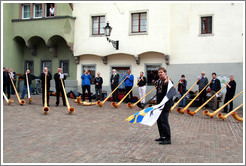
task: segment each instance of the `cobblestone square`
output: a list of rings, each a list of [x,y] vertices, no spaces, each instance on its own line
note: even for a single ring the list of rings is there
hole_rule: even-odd
[[[15,96],[13,96],[15,102],[8,106],[3,100],[3,163],[239,163],[243,164],[243,123],[238,123],[231,115],[224,121],[215,117],[212,119],[203,115],[201,110],[192,117],[187,114],[181,114],[174,110],[170,113],[169,121],[171,129],[172,141],[172,145],[160,145],[153,140],[159,137],[156,123],[151,127],[138,124],[134,124],[124,121],[127,117],[141,110],[137,106],[130,110],[124,102],[117,109],[111,106],[110,102],[106,102],[101,108],[97,106],[85,106],[74,104],[73,99],[69,99],[71,106],[75,108],[75,112],[71,115],[67,113],[67,108],[61,105],[55,108],[55,97],[50,96],[50,110],[48,114],[44,116],[41,96],[34,95],[32,104],[19,105]],[[238,116],[243,116],[241,109]],[[193,111],[196,107],[190,109]]]

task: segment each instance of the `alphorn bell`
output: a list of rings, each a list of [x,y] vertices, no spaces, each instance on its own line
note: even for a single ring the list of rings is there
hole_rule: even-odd
[[[230,112],[224,116],[222,113],[217,114],[217,117],[224,120],[230,115],[234,113],[236,111],[244,105],[242,104],[240,105]],[[235,117],[234,116],[234,118],[235,118]]]
[[[204,111],[203,114],[212,118],[214,118],[212,117],[220,111],[231,102],[241,94],[244,92],[242,90],[241,92],[226,103],[215,111],[211,113],[207,110]]]
[[[135,87],[136,85],[137,87],[137,85],[140,81],[141,80],[140,78],[137,82],[132,88],[121,100],[121,101],[116,104],[116,102],[113,102],[110,104],[116,108],[118,108],[118,107],[123,101],[130,93]]]
[[[76,101],[78,104],[79,106],[81,103],[81,97],[76,97]]]
[[[9,105],[14,102],[13,99],[8,99],[4,92],[3,93],[4,98],[8,105]]]
[[[155,86],[153,89],[140,99],[135,103],[132,105],[130,102],[126,105],[131,108],[132,108],[136,105],[148,95],[154,90],[158,87]]]
[[[242,122],[243,120],[243,116],[242,118],[237,115],[237,112],[233,112],[232,114],[233,118],[237,120],[238,122]]]
[[[113,93],[115,92],[126,79],[126,77],[112,92],[105,98],[103,102],[99,101],[101,100],[97,101],[97,105],[101,107],[102,107],[102,106]]]
[[[227,84],[225,85],[217,92],[212,96],[203,104],[193,112],[192,113],[189,109],[185,112],[188,112],[186,113],[192,116],[202,109],[207,103],[211,100],[221,91],[227,86]]]
[[[198,93],[199,94],[194,97],[196,98],[193,98],[193,100],[189,102],[190,103],[186,105],[183,109],[179,108],[176,109],[176,111],[178,111],[180,113],[184,114],[184,113],[190,106],[201,93],[205,90],[206,90],[207,86],[211,83],[212,79],[211,79],[209,83],[208,81],[208,84]]]
[[[61,82],[64,94],[65,98],[68,111],[69,114],[72,114],[75,110],[72,106],[71,108],[66,94],[66,93],[65,89],[62,78],[61,79],[60,78]]]
[[[28,99],[29,105],[32,101],[32,97],[31,99],[29,86],[28,76],[26,72],[26,77],[27,87],[28,95]]]
[[[18,93],[13,82],[12,78],[10,78],[11,81],[16,94],[18,100],[20,105],[24,105],[26,102],[24,100],[20,100],[19,94]]]
[[[49,107],[47,105],[47,76],[45,72],[45,101],[43,109],[45,115],[46,114],[47,114],[49,110]]]
[[[196,84],[199,80],[197,80],[190,88],[177,102],[171,107],[170,112],[178,105],[181,101],[189,92]]]

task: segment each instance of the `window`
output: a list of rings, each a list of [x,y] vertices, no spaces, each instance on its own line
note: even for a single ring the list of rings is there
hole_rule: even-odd
[[[54,16],[55,14],[55,4],[53,3],[47,3],[46,6],[46,17]],[[51,14],[50,11],[51,6],[53,6],[53,9],[51,9]],[[52,12],[54,12],[54,15],[52,15]]]
[[[103,35],[104,33],[105,20],[105,16],[93,16],[92,19],[92,35]]]
[[[131,32],[133,33],[137,33],[146,32],[147,30],[147,13],[145,12],[141,13],[132,13],[131,18],[132,16],[132,26],[131,30],[132,28]]]
[[[159,79],[158,73],[158,69],[162,66],[160,65],[146,65],[147,77],[147,85],[155,85],[155,81]]]
[[[34,4],[34,16],[35,18],[39,18],[42,17],[42,4]]]
[[[28,68],[30,71],[30,73],[34,73],[34,62],[31,60],[26,60],[25,63],[24,74]]]
[[[212,16],[208,16],[210,17],[201,17],[201,34],[212,34]]]
[[[41,72],[40,73],[44,72],[43,71],[43,68],[46,67],[47,67],[49,72],[52,74],[52,61],[50,60],[42,60],[41,63]]]
[[[22,7],[22,18],[25,19],[30,18],[30,4],[23,4]]]
[[[82,68],[82,74],[83,74],[85,70],[89,70],[88,71],[92,77],[91,84],[94,84],[95,74],[96,69],[95,71],[96,67],[96,65],[83,65]]]
[[[63,73],[67,76],[69,75],[69,60],[60,60],[59,67],[62,68]]]

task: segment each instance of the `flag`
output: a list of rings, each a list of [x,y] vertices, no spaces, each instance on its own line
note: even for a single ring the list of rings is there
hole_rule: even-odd
[[[129,122],[135,124],[133,123],[138,123],[146,125],[151,126],[156,122],[160,115],[164,107],[166,102],[174,96],[176,95],[176,91],[171,81],[169,79],[168,86],[166,95],[163,99],[160,104],[156,105],[152,107],[149,107],[136,113],[137,114],[132,115],[125,120]]]

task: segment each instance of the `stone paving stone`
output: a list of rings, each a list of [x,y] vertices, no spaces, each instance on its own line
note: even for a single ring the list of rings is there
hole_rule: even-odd
[[[134,124],[124,121],[127,117],[141,110],[137,106],[132,109],[127,107],[125,103],[121,104],[118,109],[112,107],[110,102],[106,102],[103,107],[93,106],[83,106],[75,104],[73,99],[69,99],[71,106],[75,108],[75,112],[71,115],[67,113],[67,108],[62,106],[55,107],[55,97],[50,97],[50,112],[46,115],[43,114],[41,100],[41,96],[35,95],[32,103],[21,106],[17,103],[17,99],[14,97],[15,102],[10,105],[4,103],[3,110],[3,163],[243,163],[243,123],[238,123],[231,115],[224,121],[216,117],[212,118],[207,117],[202,114],[202,110],[197,113],[193,117],[186,114],[181,114],[173,110],[170,114],[169,121],[171,129],[172,141],[172,145],[160,145],[153,140],[159,137],[156,124],[150,127],[139,124]],[[242,110],[238,112],[239,116],[243,116]],[[197,108],[191,107],[192,112]]]

